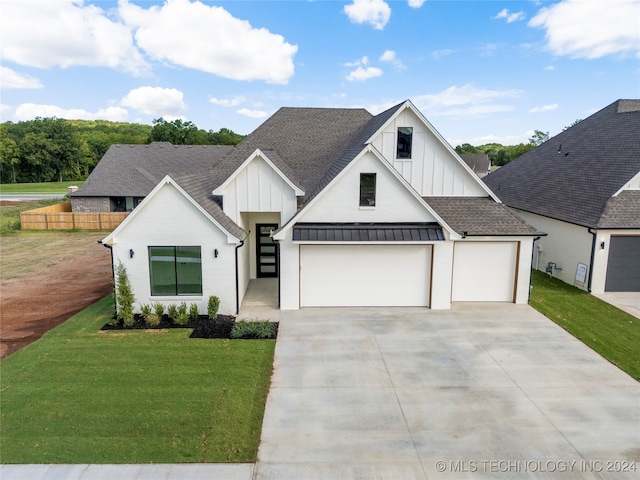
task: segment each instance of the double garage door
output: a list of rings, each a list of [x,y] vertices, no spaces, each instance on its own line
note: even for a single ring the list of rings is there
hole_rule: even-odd
[[[300,245],[300,303],[302,307],[338,306],[429,306],[432,274],[432,245]],[[453,275],[451,302],[475,301],[513,302],[516,282],[518,247],[517,242],[456,242],[454,248]]]
[[[302,307],[331,306],[428,306],[431,268],[431,246],[427,245],[300,245],[300,302]]]

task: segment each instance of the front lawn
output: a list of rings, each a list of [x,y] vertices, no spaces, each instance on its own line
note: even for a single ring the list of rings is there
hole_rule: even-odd
[[[205,340],[188,338],[191,330],[101,332],[100,328],[109,320],[113,310],[113,299],[109,296],[76,315],[35,342],[0,362],[0,462],[5,463],[170,463],[195,462],[254,462],[256,457],[275,348],[275,340]]]
[[[85,181],[66,181],[62,182],[53,182],[31,183],[0,184],[0,193],[5,194],[68,194],[68,186],[75,186],[79,187],[83,185]]]
[[[536,309],[637,380],[640,380],[640,319],[633,316],[601,300],[588,293],[538,271],[533,271],[530,304]]]

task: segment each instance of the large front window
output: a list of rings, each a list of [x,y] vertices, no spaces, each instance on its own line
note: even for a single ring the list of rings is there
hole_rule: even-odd
[[[202,295],[201,246],[154,246],[149,248],[151,295],[159,296],[164,295],[172,296],[177,295]]]

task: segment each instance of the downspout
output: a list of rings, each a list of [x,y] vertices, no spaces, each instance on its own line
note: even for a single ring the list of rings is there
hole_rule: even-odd
[[[541,237],[542,236],[538,236],[533,239],[532,250],[532,256],[531,260],[532,270],[533,268],[534,255],[536,254],[536,243]],[[530,303],[531,291],[531,274],[530,277],[529,286],[528,299],[528,303]],[[539,251],[538,253],[538,265],[539,263]]]
[[[250,235],[250,230],[235,248],[235,276],[236,298],[236,315],[238,315],[240,307],[239,290],[239,270],[238,255],[238,251],[245,243],[246,238]]]
[[[592,231],[592,227],[588,227],[588,232],[593,235],[592,242],[592,246],[591,251],[588,278],[587,290],[590,294],[592,290],[592,276],[593,266],[595,258],[595,254],[597,239],[597,232]]]
[[[116,294],[115,275],[114,262],[113,251],[112,246],[102,242],[101,240],[98,240],[98,242],[110,250],[111,261],[112,279],[113,289],[114,309],[115,315],[117,318],[117,301]]]

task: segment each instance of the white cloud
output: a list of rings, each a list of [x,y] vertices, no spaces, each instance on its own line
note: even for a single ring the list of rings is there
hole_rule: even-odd
[[[185,110],[186,106],[183,101],[183,93],[175,88],[166,88],[145,86],[131,90],[120,102],[121,105],[133,108],[133,109],[148,115],[161,116],[167,120],[169,117],[176,118]]]
[[[411,8],[419,8],[424,4],[426,0],[408,0],[408,3]]]
[[[271,33],[266,28],[253,28],[249,22],[234,17],[222,7],[205,5],[199,1],[181,0],[167,0],[162,6],[152,6],[147,9],[132,4],[127,0],[119,0],[119,11],[123,19],[135,32],[135,41],[154,60],[171,62],[176,65],[210,73],[234,80],[263,80],[269,83],[284,84],[294,75],[293,58],[299,47],[287,43],[281,35]]]
[[[382,30],[389,21],[391,13],[391,9],[387,3],[383,0],[353,0],[353,3],[345,6],[343,10],[352,22],[360,24],[367,23],[371,25],[378,30]]]
[[[548,104],[550,105],[546,105],[538,107],[531,108],[528,113],[537,113],[551,111],[555,110],[559,107],[558,104]]]
[[[0,66],[0,88],[11,89],[38,89],[43,87],[39,79],[34,77],[16,72],[8,67]]]
[[[396,60],[396,52],[392,50],[386,50],[381,56],[378,60],[385,62],[392,62]]]
[[[134,45],[130,29],[124,25],[108,18],[102,9],[94,5],[86,5],[83,0],[59,0],[55,1],[3,1],[0,23],[2,34],[2,41],[0,45],[0,54],[3,59],[22,65],[40,68],[85,66],[118,68],[139,75],[147,72],[148,66]]]
[[[221,99],[223,98],[217,98],[213,97],[209,99],[209,102],[215,105],[226,107],[232,107],[237,106],[244,102],[245,98],[242,96],[237,96],[235,97],[227,98]]]
[[[247,108],[243,108],[238,110],[237,111],[238,114],[252,118],[257,118],[255,119],[264,118],[269,114],[265,111],[257,110],[252,110]]]
[[[415,105],[428,116],[436,115],[445,116],[477,116],[514,110],[513,106],[502,102],[506,99],[512,99],[521,96],[521,91],[511,89],[505,90],[494,90],[478,88],[471,84],[467,84],[460,87],[455,85],[435,94],[422,95],[414,98]]]
[[[110,106],[105,109],[101,109],[96,112],[90,112],[83,109],[67,109],[53,105],[25,103],[17,107],[13,116],[15,120],[22,121],[31,120],[37,117],[53,117],[69,119],[73,119],[94,120],[98,119],[114,121],[128,121],[128,111],[123,108],[115,106]]]
[[[640,17],[640,2],[632,0],[586,1],[576,0],[565,0],[548,7],[543,8],[527,23],[531,27],[545,28],[548,49],[555,55],[592,59],[613,55],[640,57],[640,29],[637,22]]]
[[[506,19],[507,23],[511,23],[522,20],[526,17],[523,11],[512,13],[510,13],[508,9],[505,8],[496,15],[493,19]]]
[[[369,60],[367,56],[363,56],[362,58],[357,60],[353,62],[348,62],[344,64],[345,66],[349,67],[366,66],[369,62]]]
[[[548,71],[552,71],[556,68],[552,65],[548,65],[550,66],[546,66],[545,65],[544,70]]]
[[[396,52],[392,50],[386,50],[381,56],[378,61],[385,62],[389,62],[393,64],[395,68],[399,69],[403,69],[406,68],[404,64],[399,60],[396,57]]]
[[[441,49],[443,50],[432,51],[431,56],[437,61],[444,57],[452,54],[455,53],[455,50],[449,49]]]
[[[349,81],[364,81],[368,80],[372,78],[378,77],[383,75],[383,71],[376,67],[369,67],[365,68],[359,67],[349,73],[346,78]]]

